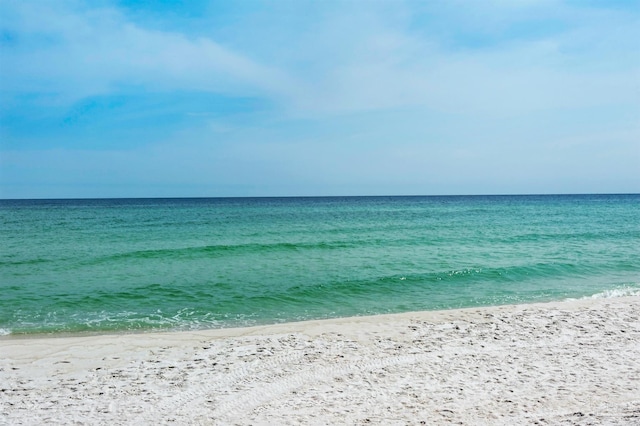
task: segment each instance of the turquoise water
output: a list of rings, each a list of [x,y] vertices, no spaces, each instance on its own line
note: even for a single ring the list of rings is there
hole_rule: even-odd
[[[217,328],[332,317],[492,305],[640,293],[640,195],[579,195],[571,196],[371,197],[182,199],[44,200],[0,200],[0,334],[11,334]]]

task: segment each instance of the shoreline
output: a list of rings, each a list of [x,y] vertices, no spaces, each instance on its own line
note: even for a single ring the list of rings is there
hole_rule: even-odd
[[[0,341],[0,423],[25,424],[60,422],[127,424],[143,423],[250,424],[385,424],[461,422],[467,424],[539,423],[544,424],[637,424],[640,420],[640,305],[640,296],[618,297],[352,317],[210,330],[34,337],[4,336]]]
[[[597,297],[610,291],[600,292],[594,295],[577,298],[553,299],[542,301],[533,301],[500,305],[484,305],[460,308],[439,309],[419,311],[413,311],[366,315],[358,315],[342,317],[335,317],[316,319],[308,319],[296,321],[289,321],[241,326],[234,326],[214,328],[174,329],[152,329],[114,330],[45,332],[9,334],[0,334],[0,341],[43,339],[110,336],[159,334],[190,333],[211,332],[233,330],[244,330],[256,328],[275,327],[282,326],[286,327],[290,325],[293,329],[296,323],[302,326],[306,323],[341,321],[347,321],[351,319],[401,316],[414,314],[421,315],[444,313],[455,311],[466,311],[480,309],[507,308],[515,308],[521,306],[530,306],[572,303],[579,303],[583,301],[587,303],[594,300],[605,299],[616,299],[634,297],[640,297],[640,289],[632,288],[610,290],[615,294],[611,296]],[[233,334],[224,333],[224,336],[232,336]]]

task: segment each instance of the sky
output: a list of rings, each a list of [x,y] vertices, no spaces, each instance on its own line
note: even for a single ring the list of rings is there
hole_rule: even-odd
[[[145,1],[44,1],[0,0],[0,198],[204,197],[235,196],[415,195],[569,193],[640,193],[640,0],[447,0],[403,1],[399,0]]]

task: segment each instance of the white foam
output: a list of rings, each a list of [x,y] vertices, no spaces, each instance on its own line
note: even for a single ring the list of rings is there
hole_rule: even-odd
[[[640,296],[640,288],[634,287],[622,287],[614,289],[608,290],[589,296],[583,298],[587,299],[591,299],[610,298],[630,296]]]
[[[0,336],[10,335],[11,333],[11,331],[7,329],[1,328],[0,329]]]

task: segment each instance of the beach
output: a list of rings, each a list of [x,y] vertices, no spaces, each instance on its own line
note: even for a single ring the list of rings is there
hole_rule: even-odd
[[[640,423],[640,297],[633,296],[441,311],[433,311],[291,323],[255,327],[182,332],[24,338],[5,336],[0,341],[0,423],[7,424],[395,424],[597,424],[631,425]]]

